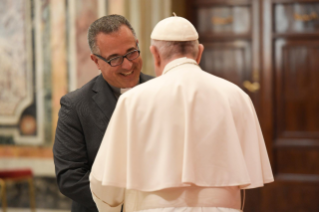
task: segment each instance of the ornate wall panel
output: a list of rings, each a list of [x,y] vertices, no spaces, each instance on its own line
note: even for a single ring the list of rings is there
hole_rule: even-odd
[[[0,51],[4,51],[0,55],[0,87],[1,91],[0,98],[0,143],[19,144],[27,144],[34,145],[43,144],[44,140],[43,137],[44,133],[43,128],[43,108],[42,71],[41,34],[39,30],[41,6],[39,1],[24,0],[14,1],[5,0],[1,2],[5,7],[1,7],[0,18],[1,22],[0,27]]]
[[[75,35],[76,43],[76,47],[77,75],[76,77],[77,81],[77,88],[81,87],[94,77],[98,75],[100,72],[95,65],[93,61],[91,61],[90,56],[91,52],[88,45],[87,36],[87,30],[91,23],[95,21],[98,17],[98,0],[89,0],[91,1],[81,0],[79,1],[77,0],[75,9],[76,9],[75,23],[76,31]]]
[[[34,100],[33,95],[34,91],[33,82],[32,47],[32,37],[31,20],[30,1],[22,1],[24,0],[14,1],[7,0],[2,2],[3,6],[0,7],[0,91],[1,89],[0,98],[0,120],[1,124],[14,125],[18,124],[21,114]]]

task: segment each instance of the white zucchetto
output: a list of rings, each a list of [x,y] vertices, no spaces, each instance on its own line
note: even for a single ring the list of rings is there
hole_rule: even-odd
[[[154,28],[151,35],[151,39],[155,40],[168,41],[190,41],[197,40],[199,36],[194,26],[186,19],[181,17],[180,17],[175,16],[164,19],[157,24]]]

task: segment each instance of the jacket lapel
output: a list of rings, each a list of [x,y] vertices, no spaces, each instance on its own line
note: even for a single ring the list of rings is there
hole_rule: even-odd
[[[96,94],[92,96],[93,99],[100,109],[109,120],[115,108],[117,100],[116,99],[110,87],[104,79],[102,75],[100,75],[97,79],[97,80],[94,86],[93,85],[93,90],[95,93]]]
[[[106,117],[110,120],[111,117],[116,105],[117,101],[117,100],[114,95],[111,88],[108,84],[104,79],[102,75],[101,73],[92,89],[95,93],[92,98]],[[154,78],[152,77],[141,73],[140,76],[140,83],[142,83],[148,81],[148,80]]]

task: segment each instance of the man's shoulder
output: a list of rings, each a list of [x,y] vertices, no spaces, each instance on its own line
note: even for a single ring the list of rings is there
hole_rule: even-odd
[[[143,75],[147,77],[147,79],[137,86],[121,95],[120,99],[132,99],[130,100],[142,98],[154,95],[156,95],[157,91],[160,90],[163,81],[162,81],[161,77],[155,77],[143,74]]]
[[[139,92],[144,91],[149,92],[150,90],[148,89],[154,88],[154,83],[160,78],[156,78],[153,76],[148,75],[141,73],[140,77],[141,81],[141,83],[137,86],[133,88],[135,89],[128,90],[130,91],[125,93],[120,96],[127,96],[127,93],[133,93],[129,95],[131,95],[135,93],[141,93]]]
[[[152,79],[155,78],[153,76],[141,73],[140,75],[141,81],[142,83]]]
[[[64,95],[60,100],[67,99],[72,102],[75,103],[79,101],[82,101],[86,99],[91,97],[93,93],[92,92],[94,86],[99,77],[101,77],[101,75],[99,75],[95,77],[80,88],[79,88]]]

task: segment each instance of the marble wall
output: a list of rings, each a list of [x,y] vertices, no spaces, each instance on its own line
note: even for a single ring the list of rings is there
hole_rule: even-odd
[[[30,15],[27,10],[28,2],[23,0],[13,1],[7,0],[3,1],[4,7],[0,7],[0,87],[1,91],[0,98],[0,120],[2,124],[13,125],[19,123],[19,117],[25,107],[31,103],[33,99],[32,92],[33,94],[32,81],[32,65],[31,67],[32,60],[31,55],[28,54],[31,48],[31,31],[28,25],[30,25]],[[34,133],[35,128],[30,127],[26,129],[25,125],[21,130],[25,133]]]
[[[30,1],[19,0],[15,1],[6,0],[2,0],[2,7],[0,7],[0,91],[1,89],[0,98],[0,142],[13,143],[14,141],[23,143],[27,137],[35,137],[38,135],[37,114],[35,109],[37,97],[34,93],[34,77],[32,46],[32,35],[30,5]]]
[[[83,86],[88,80],[96,76],[99,72],[94,64],[91,60],[89,56],[91,52],[87,43],[87,30],[91,23],[95,21],[98,17],[98,0],[92,0],[88,1],[86,0],[77,1],[76,14],[76,18],[75,16],[76,22],[75,24],[76,28],[76,49],[77,55],[76,53],[77,69],[77,73],[76,77],[77,81],[76,85],[79,87]]]
[[[0,0],[0,169],[31,168],[35,176],[36,201],[38,208],[65,209],[70,209],[71,201],[59,192],[56,183],[53,160],[52,148],[60,104],[60,98],[65,94],[80,87],[100,73],[90,58],[90,52],[87,42],[87,29],[92,22],[103,15],[116,13],[126,16],[136,31],[143,60],[143,73],[154,75],[152,60],[149,50],[150,41],[149,37],[152,29],[158,21],[171,15],[170,0],[18,0]],[[27,185],[23,184],[8,184],[8,207],[28,207]]]

